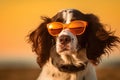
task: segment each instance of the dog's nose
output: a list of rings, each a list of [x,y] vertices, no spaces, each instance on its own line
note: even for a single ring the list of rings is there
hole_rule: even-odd
[[[66,44],[70,42],[71,42],[71,37],[67,35],[61,35],[59,38],[60,43],[65,45]]]

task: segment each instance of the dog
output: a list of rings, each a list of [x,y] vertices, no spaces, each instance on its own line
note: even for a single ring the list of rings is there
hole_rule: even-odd
[[[96,73],[94,67],[94,65],[96,65],[100,63],[101,57],[104,54],[109,53],[113,46],[116,46],[116,42],[119,42],[119,38],[116,36],[114,36],[113,32],[105,30],[104,25],[102,24],[97,16],[93,14],[87,14],[83,13],[78,10],[74,9],[65,9],[60,11],[57,14],[51,18],[47,17],[42,17],[43,22],[41,23],[39,27],[34,30],[34,31],[30,33],[29,37],[29,41],[32,45],[32,50],[38,55],[37,59],[37,63],[39,64],[41,71],[39,76],[37,80],[97,80]]]

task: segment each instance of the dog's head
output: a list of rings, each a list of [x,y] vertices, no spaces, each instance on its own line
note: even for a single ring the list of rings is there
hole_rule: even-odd
[[[115,36],[111,33],[113,32],[107,31],[105,30],[103,25],[100,22],[98,18],[93,14],[85,14],[77,10],[73,9],[66,9],[59,12],[54,16],[51,18],[43,17],[41,18],[45,21],[42,23],[41,23],[39,27],[30,34],[29,40],[32,42],[33,50],[34,51],[36,52],[38,56],[37,60],[40,66],[42,67],[46,62],[49,59],[50,55],[50,53],[54,60],[55,59],[59,58],[58,61],[67,65],[68,65],[74,69],[78,68],[81,64],[85,66],[86,65],[88,60],[95,64],[99,63],[100,58],[102,54],[107,53],[107,50],[111,49],[111,46],[115,46],[115,44],[114,44],[116,41],[119,42],[118,37]],[[58,63],[55,60],[55,64],[58,65],[60,64]],[[63,65],[62,68],[67,68],[67,67]],[[53,58],[56,56],[57,56],[57,58]],[[73,65],[73,66],[71,65],[72,63]],[[60,67],[62,65],[58,66]],[[54,53],[56,54],[53,54]]]

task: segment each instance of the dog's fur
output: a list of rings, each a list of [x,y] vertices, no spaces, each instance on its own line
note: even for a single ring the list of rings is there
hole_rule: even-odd
[[[115,42],[119,42],[119,38],[113,35],[114,34],[110,31],[106,31],[104,28],[104,25],[100,23],[99,19],[93,14],[85,14],[77,10],[73,9],[66,9],[59,12],[54,16],[51,18],[46,17],[42,17],[43,21],[38,28],[33,31],[29,36],[29,40],[32,44],[32,48],[34,52],[35,51],[38,56],[37,59],[37,61],[41,69],[41,72],[39,78],[36,80],[97,80],[95,71],[93,65],[94,64],[98,64],[101,58],[101,55],[110,52],[107,50],[111,50],[112,45],[113,46],[117,46],[115,44]],[[75,20],[83,20],[87,22],[88,24],[85,31],[82,35],[75,35],[72,33],[67,29],[63,29],[58,36],[54,37],[49,34],[47,28],[47,24],[51,22],[61,22],[65,24],[69,24],[72,20],[73,22]],[[61,42],[61,38],[64,42],[64,44],[62,43]],[[63,40],[66,39],[65,41]],[[71,39],[70,41],[68,40]]]

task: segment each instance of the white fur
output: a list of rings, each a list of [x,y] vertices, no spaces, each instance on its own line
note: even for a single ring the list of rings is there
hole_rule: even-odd
[[[66,22],[64,23],[69,24],[70,23],[73,16],[73,13],[71,13],[72,9],[66,9],[68,10],[64,10],[63,13],[63,17]]]
[[[95,69],[94,68],[92,64],[90,63],[89,62],[85,70],[83,71],[82,71],[75,73],[69,73],[61,72],[55,67],[51,64],[51,60],[50,58],[49,62],[48,62],[45,64],[43,69],[37,80],[83,80],[83,76],[85,79],[86,80],[97,80],[96,75]]]

